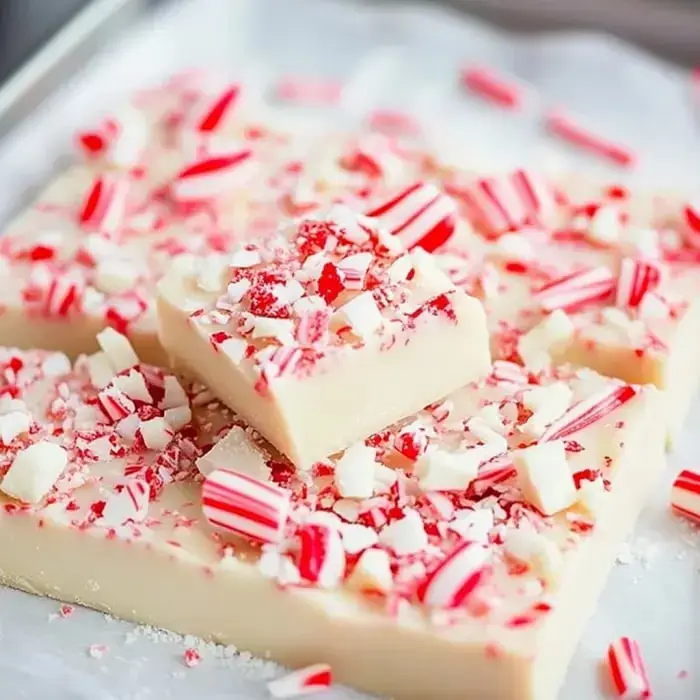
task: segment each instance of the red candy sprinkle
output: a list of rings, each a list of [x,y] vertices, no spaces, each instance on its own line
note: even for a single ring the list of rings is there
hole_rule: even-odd
[[[106,176],[98,176],[93,182],[81,206],[79,213],[79,222],[82,227],[92,231],[113,232],[122,224],[126,211],[126,198],[128,193],[129,183],[123,180],[117,181],[110,179]]]
[[[268,682],[267,687],[268,691],[273,698],[283,699],[301,696],[324,691],[331,687],[332,681],[332,670],[327,664],[316,664],[292,672],[278,679]]]
[[[674,512],[700,524],[700,473],[689,469],[685,469],[680,472],[673,484],[671,492],[671,505]]]
[[[212,133],[218,130],[234,106],[238,99],[241,89],[239,85],[231,85],[214,97],[214,99],[204,106],[194,123],[196,131],[203,133]]]
[[[245,178],[252,163],[252,151],[247,148],[238,152],[221,156],[206,157],[187,166],[177,175],[172,185],[173,195],[180,200],[203,200],[233,193],[233,189]]]
[[[461,74],[461,83],[469,90],[475,94],[491,102],[508,109],[517,109],[522,106],[523,98],[522,89],[513,82],[502,76],[492,69],[485,67],[470,67],[463,70]]]

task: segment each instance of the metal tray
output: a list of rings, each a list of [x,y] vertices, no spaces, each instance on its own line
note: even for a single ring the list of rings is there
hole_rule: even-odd
[[[424,123],[435,146],[455,161],[492,170],[518,165],[554,170],[585,170],[647,184],[700,188],[700,132],[688,94],[687,73],[607,36],[561,32],[534,39],[503,33],[491,26],[433,6],[354,5],[328,0],[176,0],[147,13],[124,35],[107,44],[76,74],[58,71],[53,77],[62,87],[0,142],[0,221],[11,214],[69,153],[72,132],[120,102],[135,88],[160,80],[173,71],[194,66],[209,67],[252,86],[249,99],[264,117],[302,128],[359,124],[372,107],[405,109]],[[123,643],[135,635],[133,627],[87,611],[49,626],[46,617],[57,608],[55,603],[0,589],[0,676],[7,697],[98,698],[109,699],[266,698],[261,679],[275,671],[267,664],[229,658],[219,650],[207,650],[202,667],[182,677],[182,642],[143,631],[133,645]],[[692,614],[700,549],[688,548],[688,533],[667,514],[668,474],[632,543],[632,563],[614,573],[572,665],[562,698],[581,700],[600,697],[596,669],[602,650],[611,638],[624,632],[640,639],[646,651],[658,696],[680,700],[699,696],[693,672],[699,666],[692,640],[698,623]],[[607,136],[630,143],[643,156],[640,169],[627,173],[611,171],[544,136],[540,125],[544,107],[563,103]],[[459,66],[473,62],[487,63],[518,77],[528,89],[527,107],[521,114],[502,113],[462,92],[456,78]],[[269,100],[270,88],[280,76],[291,74],[329,78],[345,83],[344,96],[338,108],[317,110],[278,105]],[[700,462],[700,443],[688,431],[677,464]],[[85,650],[92,643],[106,644],[111,650],[100,662],[86,657]],[[336,700],[359,697],[339,689],[328,695]],[[674,655],[670,655],[661,630],[674,637]],[[684,684],[676,676],[685,668],[692,675]],[[690,422],[700,425],[700,409],[697,405]]]

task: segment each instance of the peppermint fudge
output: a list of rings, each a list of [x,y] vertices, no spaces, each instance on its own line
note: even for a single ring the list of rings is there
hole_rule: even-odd
[[[292,221],[273,238],[243,245],[230,255],[189,260],[175,266],[159,284],[158,311],[161,340],[177,368],[196,377],[298,466],[307,466],[414,412],[488,372],[490,360],[486,321],[480,303],[454,286],[423,250],[407,253],[397,237],[374,225],[374,221],[339,205],[325,216]]]
[[[395,698],[477,698],[546,700],[555,697],[568,662],[622,540],[631,527],[664,461],[664,427],[658,419],[660,395],[653,387],[635,387],[585,371],[562,368],[533,375],[510,363],[497,362],[491,376],[306,470],[298,470],[198,387],[190,389],[163,371],[140,363],[125,339],[109,331],[99,337],[104,350],[71,366],[64,354],[2,350],[0,492],[0,581],[18,588],[93,607],[117,616],[234,645],[294,666],[329,663],[338,681]]]
[[[484,302],[489,321],[494,357],[518,361],[536,370],[551,362],[571,362],[632,383],[652,383],[668,392],[667,415],[672,436],[677,434],[700,379],[700,266],[699,221],[689,204],[676,196],[637,194],[619,186],[595,187],[574,182],[558,189],[531,173],[516,171],[507,175],[473,180],[451,193],[475,231],[464,235],[440,261],[444,270]]]

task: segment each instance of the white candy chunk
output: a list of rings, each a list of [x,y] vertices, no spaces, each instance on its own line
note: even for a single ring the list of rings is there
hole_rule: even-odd
[[[452,490],[464,490],[476,478],[480,465],[505,452],[507,448],[507,442],[499,435],[492,433],[498,439],[483,445],[468,448],[458,452],[449,452],[433,446],[416,462],[415,469],[422,489],[439,491]]]
[[[362,553],[352,573],[348,579],[348,583],[352,589],[363,591],[377,591],[385,594],[391,590],[393,583],[389,556],[386,551],[378,549],[368,549]]]
[[[349,447],[339,459],[335,467],[335,481],[338,491],[343,498],[367,498],[372,496],[375,482],[376,454],[374,449],[361,443]]]
[[[501,235],[497,241],[496,248],[496,252],[504,257],[519,260],[527,260],[532,259],[534,251],[531,242],[525,236],[515,233]]]
[[[635,345],[643,343],[646,337],[646,327],[644,322],[630,317],[627,311],[614,307],[606,307],[600,311],[602,321],[608,326],[622,332],[627,340]]]
[[[133,400],[138,400],[149,404],[152,402],[152,398],[148,390],[145,379],[142,373],[132,368],[127,375],[115,377],[114,384],[129,397]]]
[[[609,493],[605,488],[603,479],[600,476],[593,480],[585,480],[581,481],[576,497],[577,506],[587,514],[596,519],[601,510],[605,505],[609,497]]]
[[[622,234],[622,226],[618,210],[614,207],[606,206],[599,208],[592,217],[589,224],[587,235],[590,241],[607,245],[611,245],[617,242],[620,238]]]
[[[13,411],[15,410],[0,415],[0,444],[7,446],[18,436],[29,431],[32,421],[31,415],[25,411]]]
[[[573,322],[563,310],[557,309],[529,331],[521,336],[518,341],[518,351],[526,367],[534,371],[539,371],[546,368],[551,360],[551,353],[562,348],[572,339],[575,329]]]
[[[272,549],[265,549],[262,554],[257,564],[258,569],[264,577],[274,580],[283,585],[296,585],[300,583],[301,579],[300,572],[290,557]],[[222,563],[226,562],[225,568],[235,569],[241,564],[238,559],[234,556],[223,558]],[[230,559],[230,562],[225,561]]]
[[[261,260],[260,252],[253,250],[248,250],[242,249],[231,254],[228,265],[232,268],[248,268],[260,264]]]
[[[507,531],[504,544],[505,550],[510,557],[522,563],[529,565],[536,574],[547,581],[553,581],[560,570],[563,560],[561,551],[554,542],[531,529],[522,528]]]
[[[499,406],[495,403],[485,405],[476,412],[475,417],[478,418],[489,428],[500,435],[504,435],[505,428]]]
[[[254,328],[252,334],[252,338],[271,338],[277,340],[283,345],[290,345],[294,344],[294,333],[295,325],[293,320],[289,319],[280,319],[255,316],[254,319]]]
[[[359,518],[360,502],[354,499],[348,498],[340,498],[333,504],[333,511],[341,518],[350,523],[354,522]]]
[[[293,304],[304,296],[305,290],[303,286],[295,279],[289,279],[283,284],[277,284],[273,285],[273,294],[280,304],[289,305]]]
[[[645,322],[669,318],[670,314],[670,308],[667,302],[660,296],[654,292],[647,292],[643,297],[638,308],[638,318]]]
[[[198,288],[206,292],[219,292],[224,285],[224,274],[227,268],[227,263],[224,256],[214,254],[207,256],[202,260],[196,282]]]
[[[378,536],[375,529],[359,524],[344,524],[341,530],[341,534],[344,548],[347,554],[357,554],[378,543]]]
[[[521,430],[530,437],[539,438],[550,424],[564,414],[571,404],[573,395],[570,387],[561,381],[545,386],[536,387],[523,393],[522,401],[524,406],[532,412],[530,418],[522,425]]]
[[[94,286],[101,292],[108,294],[119,294],[127,291],[133,288],[138,279],[139,275],[138,270],[135,265],[127,261],[115,259],[106,259],[99,262],[95,270]]]
[[[69,373],[72,368],[72,364],[69,358],[63,353],[55,352],[57,353],[52,353],[42,362],[42,370],[46,376],[55,377]]]
[[[169,443],[175,433],[164,418],[154,418],[141,422],[140,427],[142,437],[147,448],[154,450],[163,450]]]
[[[165,410],[163,416],[165,420],[172,428],[176,432],[185,427],[192,420],[192,412],[189,406],[185,405],[186,406],[179,406]]]
[[[382,328],[383,322],[383,318],[377,305],[370,292],[363,292],[344,304],[336,311],[336,315],[344,321],[351,328],[353,333],[362,339],[366,339]]]
[[[520,485],[526,500],[546,515],[552,515],[565,509],[573,504],[577,496],[574,480],[567,463],[564,441],[559,440],[534,445],[512,452],[514,465],[517,471]]]
[[[223,353],[230,358],[233,363],[240,364],[245,357],[248,347],[248,342],[242,338],[234,337],[224,339],[226,340],[218,346],[219,351]]]
[[[97,340],[101,348],[107,356],[115,372],[120,372],[133,367],[139,363],[139,359],[128,339],[111,328],[106,328],[97,335]]]
[[[397,472],[394,470],[380,463],[376,463],[374,476],[375,482],[375,492],[385,493],[389,491],[391,487],[397,480]]]
[[[659,234],[657,230],[652,228],[626,228],[619,243],[623,253],[632,257],[641,257],[647,259],[655,260],[660,258],[660,245]]]
[[[387,270],[388,277],[391,283],[397,284],[405,281],[410,273],[413,269],[413,263],[409,255],[403,255],[395,260]]]
[[[244,278],[234,282],[230,282],[226,288],[226,295],[229,301],[236,303],[240,302],[248,290],[251,286],[250,280]]]
[[[448,528],[458,534],[465,539],[479,542],[484,544],[488,542],[489,535],[494,526],[494,516],[493,511],[484,508],[479,510],[464,509],[456,512],[453,520],[449,522]]]
[[[164,396],[162,406],[165,409],[169,409],[188,405],[189,401],[186,393],[176,377],[172,375],[166,375],[164,379]]]
[[[391,549],[399,556],[416,553],[424,550],[428,544],[428,539],[420,515],[415,510],[406,508],[404,512],[404,517],[391,523],[383,528],[380,534],[380,542]]]
[[[243,428],[234,425],[222,439],[218,440],[210,450],[196,461],[196,466],[202,474],[206,475],[219,468],[233,470],[263,481],[268,481],[270,473],[265,457]]]
[[[16,455],[0,486],[0,490],[12,497],[26,503],[38,503],[49,493],[66,467],[68,459],[66,450],[58,444],[47,441],[41,441],[27,447]]]
[[[484,419],[479,416],[474,416],[467,421],[466,427],[475,437],[486,445],[490,446],[495,452],[493,457],[506,451],[508,446],[506,441],[502,434],[491,428]],[[503,430],[503,425],[501,424],[501,430]]]
[[[96,388],[101,389],[105,387],[111,382],[115,375],[113,365],[106,353],[99,351],[87,357],[87,368],[91,384]]]
[[[301,316],[313,311],[324,310],[329,307],[323,298],[317,295],[309,295],[301,298],[292,305],[293,310],[296,315]]]
[[[117,431],[125,440],[133,441],[141,424],[138,414],[134,413],[123,418],[116,426]]]

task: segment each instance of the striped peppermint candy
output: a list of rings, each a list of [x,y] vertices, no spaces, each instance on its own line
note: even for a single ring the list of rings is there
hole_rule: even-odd
[[[608,663],[613,683],[618,696],[630,700],[637,700],[651,697],[651,690],[646,668],[638,642],[627,637],[623,637],[610,644],[607,651]]]
[[[220,130],[235,107],[241,92],[241,86],[237,84],[231,84],[209,99],[204,101],[193,114],[191,120],[194,131],[200,134],[212,134]]]
[[[127,416],[134,414],[136,408],[134,402],[122,391],[116,386],[112,384],[106,387],[98,393],[97,398],[98,405],[107,419],[112,423],[116,423]]]
[[[655,291],[661,281],[661,270],[656,262],[623,258],[621,262],[616,291],[616,306],[623,308],[634,309],[639,307],[647,293]]]
[[[559,418],[549,425],[541,437],[539,442],[553,441],[565,439],[573,434],[582,430],[603,419],[636,396],[637,392],[632,386],[626,385],[610,386],[596,394],[573,405]]]
[[[41,310],[44,315],[53,318],[67,318],[71,313],[82,309],[85,292],[85,285],[82,279],[69,274],[55,272],[42,288]]]
[[[695,471],[688,469],[681,471],[675,480],[671,492],[671,504],[673,511],[694,521],[700,524],[700,472]]]
[[[271,697],[281,699],[303,696],[323,691],[331,687],[333,678],[330,666],[326,664],[315,664],[292,672],[267,683],[267,689]]]
[[[231,154],[204,157],[185,167],[175,178],[171,186],[172,193],[175,198],[182,201],[205,200],[228,194],[232,194],[235,189],[250,178],[255,168],[255,163],[252,151],[246,148]]]
[[[204,515],[213,526],[244,536],[261,543],[275,543],[281,539],[289,511],[290,503],[289,492],[271,483],[266,483],[241,473],[224,469],[219,469],[210,473],[204,480],[202,491],[202,504]]]
[[[298,534],[299,548],[297,565],[302,578],[323,588],[332,588],[337,586],[343,578],[345,573],[346,560],[344,547],[339,531],[324,524],[318,523],[310,523],[300,528]]]
[[[489,563],[490,553],[488,549],[477,543],[465,541],[454,550],[429,573],[419,587],[417,594],[420,601],[427,606],[434,608],[452,609],[462,606],[478,586],[489,571]]]
[[[504,176],[479,179],[459,192],[466,205],[469,217],[474,225],[490,236],[497,236],[529,226],[541,226],[549,220],[557,207],[556,192],[550,185],[524,170],[518,169]]]
[[[549,282],[533,295],[534,300],[546,311],[550,312],[559,309],[570,311],[578,310],[592,303],[606,300],[614,291],[617,283],[614,275],[604,265],[575,272]]]
[[[116,231],[123,223],[126,213],[127,197],[129,189],[129,182],[125,180],[115,180],[105,175],[99,175],[92,183],[81,205],[78,216],[80,225],[85,229],[109,233]]]
[[[454,201],[431,184],[418,182],[404,189],[387,201],[371,209],[366,215],[377,219],[380,226],[399,238],[408,250],[419,247],[431,252],[443,245],[453,236],[456,224],[456,205]]]

